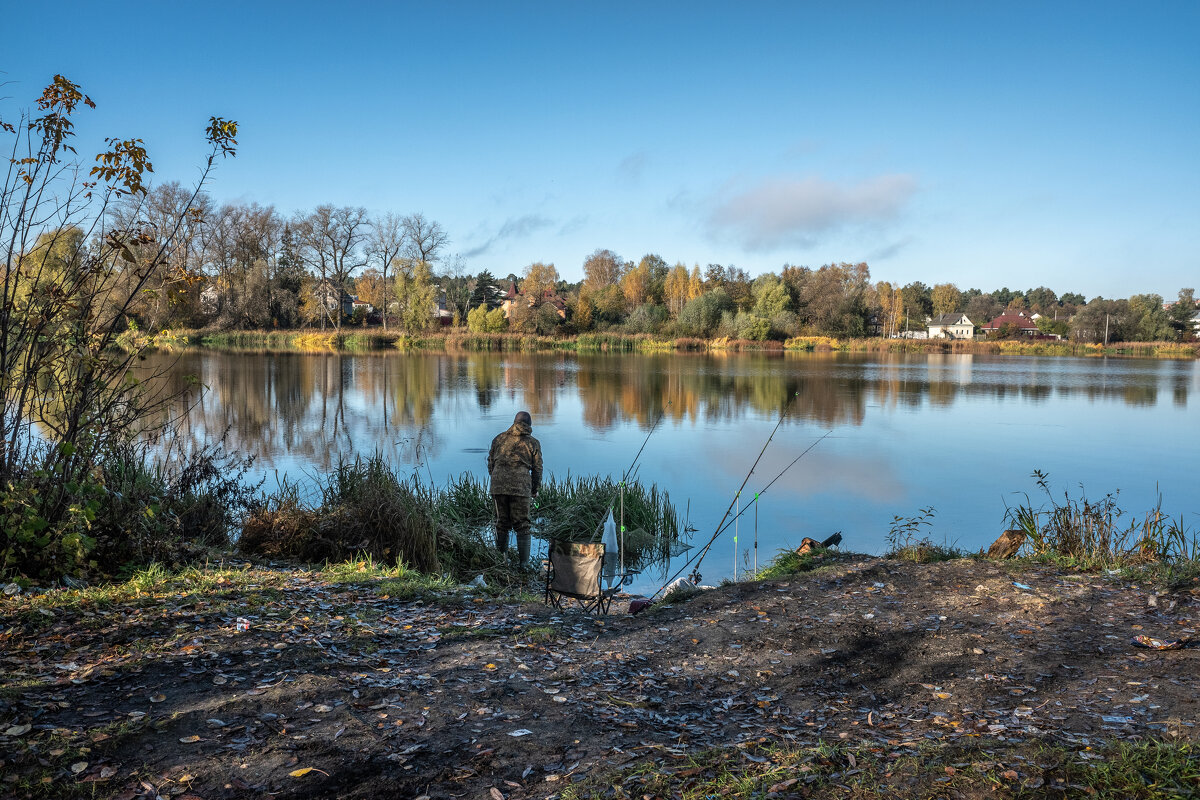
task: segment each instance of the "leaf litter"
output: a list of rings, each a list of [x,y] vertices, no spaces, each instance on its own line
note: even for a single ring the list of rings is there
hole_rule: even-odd
[[[1197,591],[1181,591],[1172,603],[1148,604],[1150,590],[1110,576],[1066,575],[1045,566],[1024,569],[1017,587],[1002,566],[970,559],[921,566],[863,557],[814,574],[728,586],[634,617],[615,615],[603,620],[477,595],[402,602],[366,585],[328,584],[316,573],[261,567],[235,597],[169,593],[108,606],[60,606],[47,618],[34,594],[14,594],[0,604],[0,776],[0,795],[45,780],[80,786],[88,797],[230,797],[551,796],[592,777],[646,763],[684,783],[705,777],[673,765],[709,748],[732,748],[746,764],[768,764],[764,743],[806,748],[826,741],[902,757],[928,746],[987,742],[1004,777],[1031,787],[1043,779],[1026,763],[1007,763],[1010,749],[1036,741],[1077,750],[1082,761],[1108,743],[1170,737],[1196,741],[1200,651],[1157,651],[1129,647],[1129,632],[1142,629],[1171,640],[1195,635]],[[772,793],[793,792],[817,771],[802,769],[771,784]],[[839,769],[862,769],[850,752]]]

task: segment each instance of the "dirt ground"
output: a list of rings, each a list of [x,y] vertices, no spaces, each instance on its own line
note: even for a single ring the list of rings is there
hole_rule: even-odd
[[[376,585],[333,584],[298,570],[262,570],[263,580],[215,593],[167,594],[104,607],[46,608],[29,599],[9,598],[0,606],[0,795],[43,797],[323,798],[330,797],[528,798],[552,796],[644,761],[754,741],[874,743],[889,752],[916,753],[929,743],[1050,741],[1086,753],[1104,743],[1153,737],[1200,738],[1200,649],[1153,651],[1130,646],[1135,634],[1174,639],[1197,634],[1197,590],[1163,594],[1113,578],[964,559],[926,566],[864,557],[785,579],[727,586],[634,616],[614,614],[604,619],[470,596],[446,602],[400,601]]]

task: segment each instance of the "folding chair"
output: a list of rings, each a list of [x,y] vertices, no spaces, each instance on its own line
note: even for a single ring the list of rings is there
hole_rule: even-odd
[[[602,589],[601,574],[605,549],[602,543],[580,543],[551,539],[547,564],[545,599],[546,604],[565,611],[574,599],[584,611],[607,615],[613,598],[620,587],[620,583],[608,589]]]

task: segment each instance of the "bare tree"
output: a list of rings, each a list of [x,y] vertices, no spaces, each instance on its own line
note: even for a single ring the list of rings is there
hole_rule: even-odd
[[[387,279],[389,267],[406,247],[407,241],[405,219],[390,212],[371,221],[366,248],[368,259],[378,267],[384,289],[384,306],[381,310],[384,331],[387,331],[387,300],[391,293]]]
[[[416,213],[403,218],[402,223],[405,236],[405,253],[412,261],[420,261],[430,264],[437,260],[438,253],[449,241],[448,235],[438,222],[426,219],[421,213]]]
[[[360,249],[370,229],[365,208],[343,207],[337,208],[327,204],[319,206],[311,213],[296,219],[294,227],[303,258],[320,276],[320,301],[324,306],[320,323],[323,331],[331,311],[335,311],[335,327],[340,330],[341,322],[342,295],[347,282],[355,271],[366,264]],[[333,297],[333,309],[329,308],[331,293]]]

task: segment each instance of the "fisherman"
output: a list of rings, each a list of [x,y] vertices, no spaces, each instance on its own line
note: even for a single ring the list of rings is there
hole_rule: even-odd
[[[539,491],[542,473],[542,456],[540,442],[531,435],[532,425],[531,415],[526,411],[516,413],[512,426],[494,438],[489,451],[487,462],[490,479],[490,491],[495,503],[496,513],[496,546],[501,554],[508,550],[509,530],[515,530],[519,560],[522,566],[528,563],[530,552],[530,501]]]

